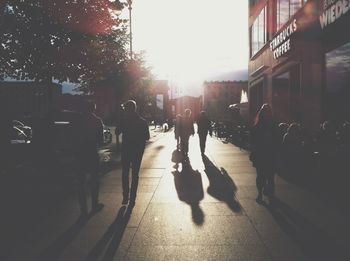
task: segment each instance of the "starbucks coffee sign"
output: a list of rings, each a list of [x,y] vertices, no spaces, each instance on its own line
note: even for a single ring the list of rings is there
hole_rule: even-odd
[[[275,37],[271,40],[270,44],[270,48],[273,53],[274,60],[279,58],[286,53],[291,49],[291,38],[290,40],[291,35],[297,31],[297,22],[295,18],[290,24],[286,27]]]
[[[348,12],[350,8],[350,0],[324,0],[324,10],[322,14],[321,14],[319,18],[322,30],[323,29],[333,23]]]

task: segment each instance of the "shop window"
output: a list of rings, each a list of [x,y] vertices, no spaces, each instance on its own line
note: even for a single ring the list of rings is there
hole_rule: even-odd
[[[276,16],[277,30],[281,29],[288,21],[307,1],[308,0],[277,0],[277,14]]]
[[[325,118],[329,118],[341,121],[345,119],[349,120],[350,110],[349,100],[350,98],[350,43],[348,43],[336,49],[329,52],[325,54],[326,62],[326,77],[325,100]]]
[[[291,73],[287,72],[278,76],[273,79],[273,109],[277,120],[281,122],[285,122],[289,120],[288,113],[288,96],[289,88],[290,74]]]
[[[267,10],[266,5],[261,11],[254,21],[250,31],[251,31],[251,56],[253,56],[266,44],[267,40]]]
[[[300,82],[299,67],[295,66],[288,71],[273,78],[273,107],[277,120],[283,122],[291,122],[293,121],[300,122],[301,115],[300,114]]]

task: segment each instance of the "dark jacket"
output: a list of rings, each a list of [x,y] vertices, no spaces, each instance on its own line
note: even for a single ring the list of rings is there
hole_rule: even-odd
[[[183,117],[181,121],[180,128],[180,136],[183,137],[188,137],[194,134],[194,124],[192,118]]]
[[[129,116],[121,121],[120,127],[119,130],[121,134],[122,132],[122,145],[124,149],[126,146],[131,147],[144,147],[147,140],[151,139],[150,138],[149,128],[146,120],[141,117],[136,113],[130,116]]]
[[[211,122],[208,118],[204,117],[199,117],[198,121],[197,119],[197,124],[198,128],[197,133],[201,136],[205,136],[209,133],[211,136],[212,134],[212,129]]]
[[[256,162],[253,162],[255,167],[268,168],[275,168],[277,147],[277,125],[273,123],[262,123],[255,125],[252,129],[251,135],[251,139],[253,147],[254,161]]]

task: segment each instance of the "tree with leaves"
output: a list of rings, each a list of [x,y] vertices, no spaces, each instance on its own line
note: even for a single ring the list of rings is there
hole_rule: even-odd
[[[70,1],[50,0],[6,0],[0,2],[0,60],[0,80],[9,77],[21,80],[47,81],[58,80],[59,82],[68,81],[87,85],[100,80],[111,74],[123,71],[125,62],[128,58],[128,39],[126,21],[119,18],[118,13],[126,5],[118,0],[74,0]]]

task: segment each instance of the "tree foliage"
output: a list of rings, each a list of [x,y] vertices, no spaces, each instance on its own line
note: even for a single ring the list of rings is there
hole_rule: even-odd
[[[20,80],[26,79],[40,81],[50,81],[55,79],[61,82],[66,81],[86,84],[104,79],[107,75],[122,71],[128,58],[128,37],[125,22],[116,15],[117,11],[122,9],[126,5],[117,0],[72,0],[68,1],[58,0],[6,0],[0,2],[0,78],[11,77]]]

